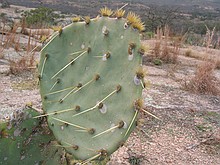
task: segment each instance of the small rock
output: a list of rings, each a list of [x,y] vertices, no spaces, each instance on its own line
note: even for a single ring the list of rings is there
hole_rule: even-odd
[[[22,31],[22,27],[18,27],[16,30],[16,33],[21,33]]]

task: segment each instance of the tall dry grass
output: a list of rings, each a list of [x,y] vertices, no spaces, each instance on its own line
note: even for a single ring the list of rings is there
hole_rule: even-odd
[[[205,25],[207,32],[206,30],[206,35],[204,41],[204,43],[203,43],[206,47],[206,52],[207,54],[209,50],[212,45],[213,39],[215,32],[215,27],[211,30],[209,29],[207,25]]]
[[[196,71],[194,77],[192,77],[188,83],[185,83],[185,88],[195,93],[207,94],[218,95],[220,94],[220,84],[219,80],[215,77],[214,72],[215,68],[216,68],[215,64],[207,61],[205,61],[200,64],[200,66],[199,64]]]
[[[22,28],[21,33],[27,32],[25,25],[25,22],[21,22],[20,24],[18,23],[14,24],[11,30],[7,32],[4,28],[0,30],[2,34],[1,41],[2,45],[0,47],[0,58],[2,58],[8,61],[10,66],[10,73],[15,74],[17,74],[26,70],[30,70],[34,68],[35,68],[36,63],[35,59],[36,51],[40,50],[39,44],[40,38],[44,35],[49,33],[49,30],[33,30],[33,32],[32,33],[32,29],[28,29],[28,32],[25,38],[27,38],[27,43],[22,43],[20,39],[24,39],[24,34],[18,33],[18,28]],[[13,57],[9,56],[5,57],[4,54],[4,49],[14,48],[12,49],[17,53],[18,57]],[[23,38],[20,37],[22,36]]]
[[[177,63],[179,54],[180,52],[180,48],[184,41],[186,36],[186,34],[176,37],[171,37],[170,33],[170,29],[169,26],[165,26],[164,28],[157,28],[156,35],[155,34],[156,38],[155,45],[153,49],[153,53],[154,57],[161,60],[166,63]]]

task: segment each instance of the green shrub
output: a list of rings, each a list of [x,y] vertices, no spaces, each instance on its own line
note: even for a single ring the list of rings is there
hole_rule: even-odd
[[[155,35],[152,31],[147,31],[149,32],[142,33],[142,39],[147,40],[145,39],[150,39],[154,38],[154,34]]]
[[[6,0],[3,0],[1,3],[1,8],[9,8],[10,7],[10,3]]]
[[[55,13],[54,13],[53,9],[42,7],[28,11],[25,11],[22,15],[25,17],[26,21],[28,27],[43,27],[50,26],[55,24],[54,22],[56,18],[59,18],[59,15]]]
[[[153,65],[158,65],[158,66],[162,65],[162,61],[159,59],[154,59],[153,63],[155,64]]]

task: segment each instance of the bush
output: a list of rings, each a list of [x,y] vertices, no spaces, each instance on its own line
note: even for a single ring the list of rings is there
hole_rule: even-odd
[[[7,0],[3,0],[1,3],[1,8],[9,8],[10,6],[9,2]]]
[[[153,60],[154,65],[158,65],[158,66],[162,65],[162,61],[161,60],[156,58],[156,59]]]
[[[185,53],[185,56],[190,57],[192,57],[192,50],[188,49]]]
[[[217,78],[216,78],[214,74],[215,64],[214,64],[210,62],[204,61],[203,63],[199,65],[196,71],[195,76],[188,82],[190,83],[185,84],[186,89],[187,89],[193,92],[197,93],[206,94],[219,95],[220,93],[219,83]]]
[[[150,32],[146,32],[142,34],[143,39],[145,40],[154,38],[154,34],[155,35],[153,32],[149,31]]]
[[[6,18],[4,17],[8,14],[4,13],[1,13],[0,15],[0,19]]]
[[[25,11],[22,15],[25,17],[26,21],[28,27],[45,27],[50,26],[55,24],[55,19],[59,18],[59,15],[53,12],[55,11],[51,10],[53,9],[42,7],[32,10],[28,11]]]

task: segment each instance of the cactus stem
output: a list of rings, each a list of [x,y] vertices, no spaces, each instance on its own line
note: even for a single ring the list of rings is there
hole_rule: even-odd
[[[71,123],[68,122],[57,118],[52,117],[52,119],[56,120],[63,123],[66,123],[72,126],[80,129],[87,130],[87,128],[81,126]]]
[[[91,161],[97,158],[103,154],[101,153],[98,154],[86,160],[81,164],[84,165],[85,165]]]
[[[113,127],[111,127],[111,128],[104,131],[92,137],[93,138],[95,138],[109,132],[117,128],[122,128],[123,126],[121,125],[125,125],[124,124],[123,120],[122,122],[121,122],[117,125]],[[123,124],[122,123],[123,121]]]
[[[133,124],[138,113],[138,111],[135,111],[134,117],[133,118],[124,136],[124,137],[127,136],[127,135],[129,132]]]
[[[48,55],[46,53],[45,58],[46,59],[44,59],[41,71],[40,76],[42,78],[43,73],[46,61],[48,59]]]
[[[91,83],[96,79],[93,79],[91,80],[84,85],[80,87],[75,91],[74,92],[75,88],[65,95],[61,100],[64,101],[70,94],[75,93],[77,92]]]
[[[161,119],[151,113],[146,110],[142,108],[141,110],[146,113],[157,119],[161,121]]]
[[[119,92],[118,91],[118,89],[115,90],[108,95],[103,99],[96,104],[96,105],[88,109],[74,115],[71,117],[75,117],[82,114],[86,113],[93,110],[99,106],[101,102],[102,103],[103,102],[115,93]]]
[[[51,79],[55,78],[56,76],[64,70],[75,61],[87,52],[87,51],[88,50],[84,51],[79,55],[75,58],[73,59],[66,65],[55,74],[53,75]]]

